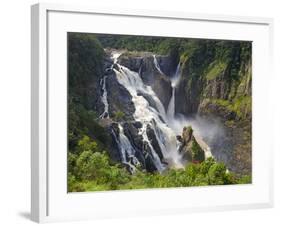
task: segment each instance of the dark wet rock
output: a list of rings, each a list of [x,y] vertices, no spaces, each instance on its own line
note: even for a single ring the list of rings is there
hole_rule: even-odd
[[[136,121],[134,122],[133,123],[134,127],[138,129],[142,128],[142,123],[140,121]]]
[[[107,81],[107,97],[109,105],[109,114],[110,116],[114,116],[116,112],[120,112],[120,111],[124,113],[124,120],[133,120],[133,115],[135,111],[135,107],[132,101],[132,98],[129,92],[121,85],[118,82],[114,72],[108,76]]]
[[[219,117],[224,121],[231,120],[235,120],[237,117],[236,113],[223,106],[217,104],[213,102],[208,99],[204,99],[201,103],[198,108],[198,113],[201,115],[208,115],[210,118],[211,114],[213,117]]]
[[[143,139],[141,135],[139,135],[138,130],[132,123],[130,123],[127,122],[123,124],[124,132],[124,133],[128,138],[133,146],[139,150],[142,150],[143,146]]]
[[[148,172],[156,172],[157,170],[157,169],[154,163],[152,153],[151,155],[151,150],[147,142],[145,140],[143,143],[143,149],[144,157],[145,161],[146,169]]]
[[[128,68],[133,71],[138,72],[141,67],[143,58],[142,56],[137,56],[125,54],[123,54],[119,57],[118,62],[118,63]]]
[[[121,162],[121,156],[119,150],[118,142],[119,136],[119,131],[118,124],[116,123],[112,123],[111,125],[107,127],[107,130],[110,135],[111,133],[111,143],[108,149],[108,154],[109,152],[110,159],[116,162]]]
[[[147,129],[146,132],[149,140],[153,148],[159,157],[161,161],[163,159],[163,155],[161,149],[159,145],[156,137],[155,132],[150,125],[147,125]]]
[[[113,130],[119,140],[119,135],[120,131],[119,128],[118,123],[113,122],[111,125],[111,129]]]
[[[161,69],[163,73],[169,77],[171,77],[175,74],[177,66],[179,62],[179,57],[176,55],[168,55],[164,56],[158,55],[156,57]]]
[[[185,115],[195,114],[197,112],[199,104],[200,104],[201,88],[203,83],[202,78],[190,79],[189,80],[188,74],[187,75],[183,74],[180,80],[178,86],[176,87],[175,94],[175,112],[178,113]],[[183,70],[183,73],[185,72],[186,73],[190,73]]]
[[[161,74],[156,68],[154,64],[154,60],[152,54],[151,56],[143,59],[143,62],[141,70],[141,77],[145,84],[151,86],[153,90],[156,94],[166,109],[167,109],[172,93],[171,83],[169,78],[166,74]]]
[[[139,130],[137,127],[141,128],[139,123],[138,122],[136,126],[135,123],[129,123],[127,122],[123,124],[124,132],[124,133],[128,138],[136,151],[136,157],[139,161],[140,162],[143,169],[145,169],[150,172],[153,172],[157,170],[154,164],[152,155],[151,150],[147,142],[142,140],[144,139],[142,137],[139,133],[138,134]],[[152,143],[153,148],[155,148],[154,146],[159,145],[155,143],[154,144],[153,140],[157,142],[156,140],[155,133],[154,136],[151,141]],[[149,132],[151,138],[153,130]],[[158,146],[158,151],[162,152]]]
[[[182,136],[178,135],[176,137],[178,141],[182,143],[183,141]]]

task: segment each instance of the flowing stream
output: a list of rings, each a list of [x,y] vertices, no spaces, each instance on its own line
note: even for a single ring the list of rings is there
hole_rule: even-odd
[[[109,117],[108,110],[109,106],[107,98],[107,94],[106,83],[107,76],[104,76],[100,83],[102,86],[102,93],[103,91],[101,99],[104,105],[104,111],[100,116],[99,118],[107,118]]]
[[[131,173],[134,173],[136,169],[136,165],[137,166],[140,164],[138,160],[135,156],[135,150],[131,144],[129,140],[124,133],[123,127],[119,124],[118,123],[119,135],[119,139],[117,139],[117,136],[113,130],[113,132],[119,148],[121,156],[121,162],[126,165]]]

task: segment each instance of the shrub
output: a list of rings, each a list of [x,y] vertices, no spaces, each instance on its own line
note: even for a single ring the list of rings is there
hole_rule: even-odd
[[[117,121],[122,121],[120,120],[124,119],[125,115],[122,111],[119,111],[115,112],[114,116],[114,120]]]

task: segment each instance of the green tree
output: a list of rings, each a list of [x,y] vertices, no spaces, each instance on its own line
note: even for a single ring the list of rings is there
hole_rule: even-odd
[[[124,119],[125,115],[122,111],[119,111],[115,112],[114,116],[114,120],[117,121],[122,121],[120,120]]]
[[[210,185],[221,185],[225,184],[226,167],[225,166],[223,163],[214,163],[210,168],[208,172],[209,182]]]
[[[84,152],[85,151],[96,152],[100,151],[96,142],[91,140],[89,136],[84,135],[81,140],[78,141],[78,143],[77,147],[78,153]]]
[[[108,173],[110,169],[108,156],[103,152],[104,153],[98,152],[94,152],[87,150],[82,152],[78,158],[76,163],[79,170],[78,173],[79,177],[83,180],[94,180],[98,182],[99,183],[107,183],[109,178],[109,177]]]

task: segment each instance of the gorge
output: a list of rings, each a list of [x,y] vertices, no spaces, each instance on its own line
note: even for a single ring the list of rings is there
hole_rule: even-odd
[[[251,56],[250,58],[251,43],[230,41],[194,40],[177,40],[167,44],[168,48],[164,54],[144,45],[149,41],[144,38],[144,42],[140,41],[141,50],[136,46],[131,46],[131,42],[126,36],[86,35],[73,33],[69,42],[70,53],[69,58],[70,75],[69,86],[69,148],[73,160],[67,164],[75,166],[81,153],[80,148],[85,135],[91,139],[109,155],[109,161],[113,164],[121,163],[131,175],[137,175],[141,172],[167,174],[172,170],[177,170],[185,169],[189,164],[194,165],[210,161],[222,162],[227,170],[236,174],[238,178],[251,174]],[[163,40],[155,38],[158,48],[170,39]],[[82,177],[73,171],[77,178]]]

